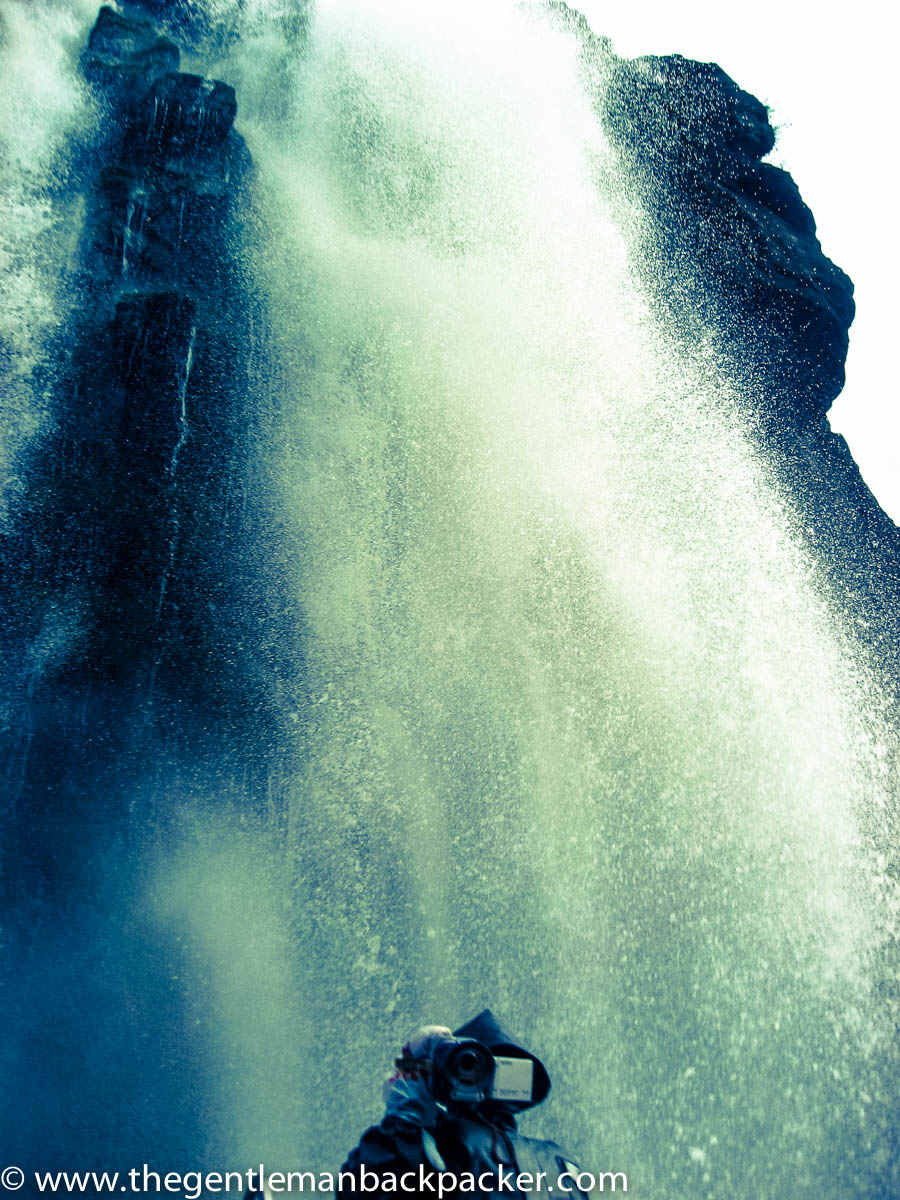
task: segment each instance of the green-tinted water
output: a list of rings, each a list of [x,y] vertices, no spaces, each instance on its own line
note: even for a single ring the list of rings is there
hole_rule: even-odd
[[[674,347],[654,321],[631,275],[619,171],[580,85],[576,43],[535,14],[504,4],[321,0],[309,33],[288,0],[209,1],[206,8],[242,33],[222,62],[195,65],[236,84],[240,127],[256,160],[255,198],[233,247],[246,268],[249,335],[261,343],[249,382],[260,490],[278,518],[277,545],[247,547],[248,572],[271,556],[289,590],[271,589],[303,646],[287,676],[251,645],[241,648],[271,692],[285,744],[262,812],[240,787],[240,765],[178,762],[192,719],[155,753],[139,729],[121,771],[135,832],[91,869],[94,891],[75,917],[50,901],[16,988],[18,1018],[8,1061],[38,1062],[34,1125],[77,1154],[142,1156],[158,1169],[333,1169],[380,1109],[380,1074],[414,1023],[458,1023],[487,1004],[547,1061],[556,1086],[526,1128],[561,1140],[589,1171],[626,1171],[630,1194],[652,1198],[885,1200],[897,1185],[892,1147],[896,965],[888,956],[899,909],[888,882],[893,740],[880,699],[798,545],[775,490],[735,419],[729,387],[703,355]],[[27,179],[15,227],[22,247],[36,185]],[[40,39],[16,7],[20,42],[33,55]]]
[[[377,1112],[377,1066],[417,1019],[455,1022],[488,1003],[545,1054],[557,1081],[552,1101],[529,1124],[574,1146],[588,1168],[626,1170],[632,1194],[653,1197],[887,1196],[891,1083],[882,984],[888,893],[859,828],[891,800],[885,733],[874,702],[759,463],[733,420],[727,386],[665,341],[629,275],[626,238],[612,223],[617,170],[580,88],[574,42],[513,8],[386,6],[333,0],[320,4],[307,56],[291,60],[259,37],[231,65],[264,195],[255,271],[271,309],[278,366],[270,437],[294,554],[297,614],[307,630],[307,663],[285,705],[303,748],[304,768],[283,786],[290,799],[282,882],[301,949],[284,999],[328,1030],[327,1085],[311,1082],[305,1145],[291,1142],[301,1161],[339,1152]],[[276,62],[289,89],[276,103],[263,64]]]

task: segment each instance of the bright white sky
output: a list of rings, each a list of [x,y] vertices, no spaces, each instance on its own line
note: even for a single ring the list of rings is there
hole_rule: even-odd
[[[856,288],[857,316],[852,328],[846,387],[829,414],[832,426],[846,437],[863,475],[885,509],[900,524],[900,379],[897,289],[900,285],[900,185],[896,66],[900,11],[890,0],[819,0],[739,0],[737,4],[716,0],[568,0],[584,12],[596,32],[608,35],[619,55],[680,53],[689,58],[717,62],[740,86],[770,105],[772,122],[780,129],[773,161],[791,171],[817,222],[824,252],[851,276]]]

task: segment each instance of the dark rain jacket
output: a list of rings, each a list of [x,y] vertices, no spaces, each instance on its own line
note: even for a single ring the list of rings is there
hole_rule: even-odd
[[[473,1038],[485,1044],[496,1055],[527,1056],[534,1062],[533,1089],[531,1104],[483,1103],[476,1108],[442,1110],[433,1129],[426,1131],[387,1114],[378,1126],[369,1127],[340,1170],[354,1180],[344,1179],[337,1192],[340,1200],[363,1196],[367,1200],[401,1200],[405,1197],[438,1197],[438,1174],[451,1171],[457,1178],[470,1173],[480,1183],[473,1195],[522,1200],[547,1193],[548,1184],[557,1200],[582,1200],[582,1195],[566,1173],[576,1176],[580,1169],[554,1142],[525,1137],[517,1132],[514,1112],[543,1102],[550,1089],[550,1079],[542,1062],[504,1034],[490,1010],[485,1010],[453,1033],[456,1037]],[[472,1192],[446,1189],[442,1196],[463,1199]],[[542,1172],[545,1180],[538,1190],[537,1177]]]

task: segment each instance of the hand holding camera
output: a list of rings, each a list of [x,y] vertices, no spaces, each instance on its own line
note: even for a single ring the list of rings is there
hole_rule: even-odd
[[[450,1029],[444,1026],[428,1025],[423,1027],[404,1045],[401,1057],[395,1060],[395,1071],[384,1081],[383,1094],[386,1107],[386,1115],[410,1125],[425,1129],[433,1128],[438,1114],[437,1104],[425,1081],[430,1073],[434,1050],[444,1039],[453,1037]]]
[[[402,1056],[395,1060],[396,1072],[386,1083],[385,1098],[390,1110],[400,1094],[429,1109],[436,1103],[445,1108],[449,1105],[479,1105],[487,1101],[504,1102],[510,1106],[531,1105],[533,1083],[533,1063],[530,1058],[495,1056],[487,1046],[475,1039],[455,1037],[447,1027],[430,1025],[424,1027],[404,1046]],[[415,1086],[400,1087],[401,1083]]]

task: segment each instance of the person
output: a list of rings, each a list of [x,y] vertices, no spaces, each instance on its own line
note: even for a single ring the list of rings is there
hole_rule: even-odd
[[[425,1026],[405,1045],[396,1069],[384,1083],[385,1114],[378,1125],[369,1127],[340,1170],[338,1200],[366,1196],[373,1200],[411,1196],[502,1196],[510,1200],[529,1200],[532,1196],[552,1193],[562,1200],[582,1200],[583,1194],[575,1184],[581,1168],[554,1142],[525,1137],[517,1131],[516,1113],[540,1104],[550,1091],[550,1078],[542,1062],[506,1034],[487,1008],[455,1031],[443,1026]],[[526,1059],[527,1090],[507,1091],[517,1099],[496,1098],[497,1086],[488,1095],[476,1095],[477,1089],[460,1089],[471,1094],[449,1099],[436,1082],[435,1059],[453,1038],[475,1040],[515,1071]]]

